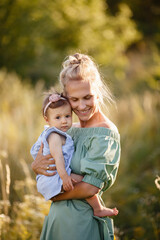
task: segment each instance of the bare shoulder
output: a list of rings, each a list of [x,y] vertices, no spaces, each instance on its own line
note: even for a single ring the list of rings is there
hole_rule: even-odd
[[[112,130],[116,132],[118,132],[118,130],[115,124],[110,120],[106,117],[104,120],[105,121],[103,121],[96,125],[99,125],[96,127],[102,127]]]
[[[100,122],[102,123],[98,123],[97,126],[98,127],[111,128],[110,124],[109,124],[106,122]]]
[[[101,127],[107,128],[114,131],[118,133],[118,128],[116,126],[112,121],[109,125],[108,123],[103,123]]]
[[[74,123],[73,122],[72,127],[80,128],[80,123],[78,122]]]

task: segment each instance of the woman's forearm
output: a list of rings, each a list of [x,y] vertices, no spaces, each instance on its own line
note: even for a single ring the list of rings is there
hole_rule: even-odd
[[[53,202],[65,200],[76,199],[84,199],[89,198],[93,196],[98,193],[100,189],[96,187],[85,182],[80,182],[75,185],[73,190],[65,192],[56,196],[51,199]]]

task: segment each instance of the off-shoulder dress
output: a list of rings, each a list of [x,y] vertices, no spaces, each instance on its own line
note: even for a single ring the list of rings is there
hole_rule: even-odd
[[[112,186],[116,178],[120,160],[120,137],[119,133],[110,129],[102,127],[86,128],[77,128],[73,127],[67,132],[72,138],[74,142],[75,151],[72,158],[70,167],[73,173],[79,174],[84,176],[83,181],[95,186],[101,189],[99,196],[101,199],[101,196],[108,188]],[[103,218],[95,217],[91,206],[84,200],[76,200],[68,200],[56,202],[52,202],[49,213],[45,218],[40,240],[110,240],[114,240],[113,220],[108,217]]]

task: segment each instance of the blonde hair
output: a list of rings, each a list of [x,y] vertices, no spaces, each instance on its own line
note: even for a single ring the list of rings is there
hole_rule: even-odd
[[[103,81],[98,70],[98,68],[92,59],[87,55],[76,53],[76,54],[68,56],[66,60],[64,61],[62,71],[61,69],[60,76],[60,82],[64,90],[66,85],[69,80],[74,81],[78,81],[76,80],[82,81],[86,81],[90,82],[93,86],[99,98],[100,103],[103,107],[104,103],[104,97],[110,103],[114,103],[113,95],[108,87]]]

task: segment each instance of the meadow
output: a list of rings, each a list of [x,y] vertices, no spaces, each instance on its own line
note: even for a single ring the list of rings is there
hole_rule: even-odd
[[[20,77],[13,73],[7,73],[4,69],[0,73],[0,176],[0,240],[38,240],[39,238],[44,218],[47,214],[50,206],[50,202],[46,202],[37,192],[36,187],[35,175],[31,169],[32,159],[30,155],[30,148],[43,128],[44,122],[41,113],[41,104],[44,90],[44,85],[43,81],[38,81],[35,86],[31,85],[29,80],[25,79],[22,83]],[[116,206],[120,212],[118,216],[114,218],[116,239],[131,240],[148,240],[153,239],[158,240],[160,235],[159,224],[160,220],[159,185],[158,175],[160,175],[159,169],[160,149],[160,130],[159,126],[160,108],[160,97],[157,91],[146,91],[140,95],[133,93],[128,96],[122,96],[117,99],[117,108],[111,106],[106,113],[118,126],[121,136],[121,143],[122,151],[120,168],[118,174],[117,179],[113,187],[106,192],[103,196],[106,205],[112,207]]]

